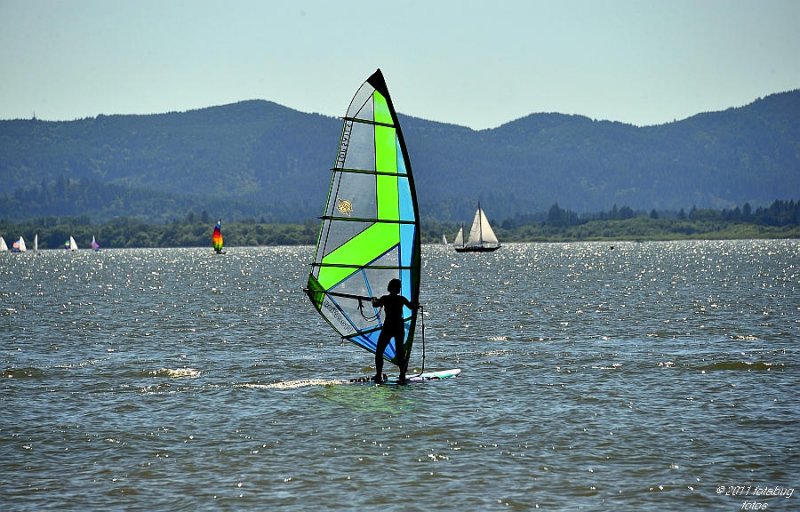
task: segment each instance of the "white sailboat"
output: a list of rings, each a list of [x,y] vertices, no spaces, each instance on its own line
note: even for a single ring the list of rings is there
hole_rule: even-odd
[[[445,235],[443,233],[442,236],[442,241],[443,245],[449,245],[449,244]]]
[[[14,242],[13,246],[12,247],[12,252],[27,252],[27,249],[26,244],[23,237],[21,236],[18,241]]]
[[[33,248],[34,252],[38,252],[38,233],[36,233],[34,237],[34,244]]]
[[[65,241],[65,249],[72,251],[75,251],[79,249],[75,240],[71,235],[66,243]]]
[[[0,252],[6,252],[8,251],[8,247],[3,237],[0,236]]]
[[[486,216],[479,203],[472,225],[470,229],[469,238],[464,243],[463,226],[459,231],[454,242],[454,247],[457,252],[490,252],[496,250],[501,246]]]

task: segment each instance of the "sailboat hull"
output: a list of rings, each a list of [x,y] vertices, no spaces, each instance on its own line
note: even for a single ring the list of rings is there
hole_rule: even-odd
[[[491,252],[495,251],[500,248],[500,246],[488,247],[483,247],[477,246],[475,247],[455,247],[455,251],[460,253],[463,252]]]

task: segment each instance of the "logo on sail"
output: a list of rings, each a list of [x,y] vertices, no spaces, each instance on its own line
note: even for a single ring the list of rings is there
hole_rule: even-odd
[[[337,206],[337,210],[342,214],[346,216],[351,216],[353,211],[352,201],[345,199],[338,199]]]

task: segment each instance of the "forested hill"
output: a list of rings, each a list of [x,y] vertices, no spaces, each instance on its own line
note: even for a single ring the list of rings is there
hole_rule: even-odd
[[[605,211],[615,204],[636,209],[726,208],[743,204],[764,205],[778,199],[796,199],[800,190],[800,90],[768,96],[743,107],[702,114],[668,124],[645,127],[559,114],[533,114],[493,129],[477,130],[400,115],[412,162],[423,217],[443,221],[470,221],[478,200],[496,220],[545,212],[553,204],[579,212]],[[97,222],[120,216],[142,216],[159,222],[182,218],[190,211],[233,220],[250,218],[270,222],[302,222],[321,214],[340,132],[340,119],[303,113],[266,101],[247,101],[181,113],[103,116],[66,122],[30,120],[0,120],[0,217],[15,220],[51,215],[86,216]]]

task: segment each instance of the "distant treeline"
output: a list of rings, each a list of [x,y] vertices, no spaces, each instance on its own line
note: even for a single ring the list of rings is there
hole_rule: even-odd
[[[767,226],[787,226],[800,224],[800,202],[776,200],[767,208],[760,207],[754,210],[747,202],[740,208],[718,210],[693,208],[687,213],[682,209],[676,213],[670,212],[660,213],[652,209],[647,216],[653,220],[661,218],[696,221],[715,221],[752,223]],[[624,206],[618,209],[615,204],[611,211],[597,214],[581,215],[571,211],[560,208],[556,202],[550,209],[544,224],[552,226],[573,226],[585,224],[597,220],[622,220],[645,216],[644,212],[634,212],[631,208]]]
[[[93,236],[103,248],[211,247],[211,237],[215,222],[203,215],[190,214],[185,221],[166,224],[150,224],[135,218],[121,218],[95,225],[86,217],[72,217],[68,218],[46,217],[16,224],[0,221],[0,236],[4,236],[10,248],[10,240],[16,240],[21,236],[25,237],[29,249],[34,235],[38,233],[39,249],[62,248],[69,237],[73,235],[80,249],[88,247]],[[305,225],[260,223],[252,221],[223,223],[222,229],[226,246],[299,245],[315,243],[317,226],[308,221]]]
[[[250,215],[258,209],[252,206],[251,210],[233,208],[230,201],[189,195],[179,195],[133,187],[102,183],[94,179],[68,179],[62,175],[51,181],[43,180],[40,184],[14,191],[14,193],[0,194],[0,215],[12,216],[23,211],[35,220],[39,218],[81,218],[86,212],[90,212],[94,220],[104,222],[118,217],[117,212],[125,211],[127,216],[135,218],[146,217],[154,223],[176,222],[181,215],[173,213],[165,213],[165,208],[172,212],[184,212],[198,209],[200,206],[217,211],[224,208],[228,211],[235,210],[241,216]]]
[[[625,206],[594,214],[581,214],[561,208],[555,203],[548,211],[536,216],[517,217],[494,224],[494,228],[501,242],[619,240],[728,239],[765,238],[800,238],[800,201],[785,201],[777,200],[768,207],[753,208],[748,204],[736,208],[718,210],[693,208],[688,212],[681,210],[677,212],[637,211]],[[120,218],[104,223],[92,223],[88,216],[66,217],[47,216],[20,223],[0,221],[0,232],[9,246],[22,235],[30,243],[37,233],[40,249],[61,248],[72,235],[82,249],[88,246],[93,236],[104,248],[201,247],[211,245],[211,236],[216,219],[204,211],[189,213],[183,220],[165,224],[152,224],[136,218]],[[315,244],[320,222],[310,220],[302,224],[279,224],[247,219],[222,224],[226,247],[245,246],[310,245]],[[442,234],[451,242],[458,229],[459,224],[422,221],[423,243],[441,243]]]

